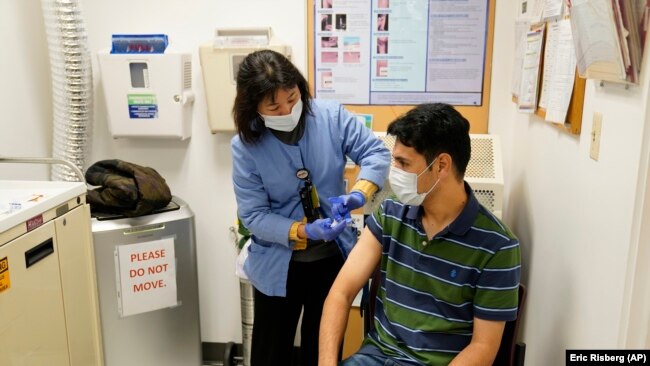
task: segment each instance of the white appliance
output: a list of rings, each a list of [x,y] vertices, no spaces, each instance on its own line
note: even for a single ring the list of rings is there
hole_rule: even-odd
[[[485,134],[470,134],[471,150],[470,160],[466,169],[465,175],[465,179],[473,189],[477,200],[497,217],[502,219],[503,205],[503,188],[504,184],[503,171],[503,163],[500,142],[498,136]],[[373,197],[364,207],[364,214],[368,215],[373,213],[385,199],[393,194],[387,179],[384,188]],[[394,136],[387,135],[385,134],[378,134],[378,138],[382,140],[391,152],[394,145]]]
[[[99,316],[96,287],[89,207],[86,203],[86,185],[80,182],[4,181],[0,182],[0,331],[0,365],[7,366],[39,365],[58,366],[103,366]]]
[[[471,148],[471,156],[465,174],[465,179],[473,189],[475,195],[480,203],[493,213],[497,217],[501,219],[503,211],[503,190],[504,186],[503,167],[500,140],[498,136],[485,134],[470,134]]]
[[[236,92],[236,78],[238,69],[241,62],[247,55],[257,50],[266,49],[271,49],[291,58],[291,47],[280,43],[272,36],[271,28],[231,28],[229,29],[215,29],[214,42],[200,45],[199,52],[208,110],[208,120],[210,129],[212,133],[235,130],[232,114],[232,110]]]
[[[93,213],[92,228],[97,274],[105,362],[106,366],[154,365],[159,366],[202,366],[202,356],[200,330],[197,264],[193,213],[187,204],[178,197],[173,197],[172,202],[165,208],[144,216],[128,218],[117,215],[102,215]],[[120,254],[124,252],[128,253],[126,261]],[[172,304],[164,302],[171,295]],[[159,283],[164,283],[164,287],[153,288]],[[136,257],[138,264],[127,259]]]

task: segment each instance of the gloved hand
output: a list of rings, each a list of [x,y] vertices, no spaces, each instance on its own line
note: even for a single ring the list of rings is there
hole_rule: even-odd
[[[317,240],[332,241],[342,233],[346,226],[346,222],[344,220],[333,224],[331,217],[326,219],[319,219],[311,223],[307,223],[305,227],[305,231],[307,238],[313,240]]]
[[[333,217],[338,221],[342,221],[346,219],[350,219],[350,211],[363,206],[366,200],[364,195],[357,191],[352,191],[350,194],[338,196],[339,197],[331,197],[328,199],[331,204],[331,208]]]

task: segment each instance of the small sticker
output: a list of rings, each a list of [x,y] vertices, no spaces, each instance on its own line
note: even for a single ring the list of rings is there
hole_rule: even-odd
[[[0,259],[0,292],[2,292],[10,288],[10,279],[9,275],[8,258],[6,257],[2,259]]]
[[[26,228],[27,232],[31,231],[39,227],[43,224],[44,220],[42,215],[38,215],[38,216],[32,218],[26,221]]]
[[[153,119],[158,118],[158,107],[155,94],[127,94],[129,113],[129,119]]]

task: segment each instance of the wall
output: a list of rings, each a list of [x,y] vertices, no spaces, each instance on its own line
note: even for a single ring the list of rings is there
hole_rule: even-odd
[[[642,136],[643,142],[640,157],[636,203],[634,211],[634,219],[632,223],[632,237],[627,268],[627,279],[624,294],[625,305],[622,313],[619,345],[629,349],[645,349],[650,348],[650,280],[650,233],[650,128],[646,127]],[[646,112],[645,126],[650,126],[650,113]],[[650,92],[647,96],[646,106],[650,105]]]
[[[88,160],[89,164],[102,159],[117,158],[155,168],[167,181],[173,193],[187,201],[196,215],[202,337],[203,342],[241,342],[241,329],[238,281],[234,274],[236,252],[229,230],[236,217],[236,208],[231,179],[230,133],[211,135],[208,125],[201,70],[198,57],[199,44],[212,41],[215,27],[252,27],[271,26],[277,37],[293,47],[293,60],[302,71],[306,71],[305,2],[286,0],[209,1],[205,0],[168,1],[141,0],[137,1],[116,0],[111,2],[95,1],[81,1],[81,9],[87,27],[89,47],[94,56],[98,50],[109,48],[111,33],[167,33],[175,48],[191,52],[193,56],[192,82],[196,97],[191,138],[185,141],[135,140],[113,140],[107,128],[106,111],[96,59],[93,55],[95,90],[95,120],[92,151]],[[40,4],[38,0],[8,0],[0,2],[0,39],[3,49],[12,51],[0,58],[0,69],[3,87],[0,91],[0,132],[0,155],[47,156],[51,155],[51,103],[48,55]],[[47,169],[3,164],[0,168],[0,179],[48,179]]]
[[[526,365],[559,365],[564,363],[564,350],[579,348],[615,348],[625,346],[625,340],[619,337],[629,315],[624,299],[629,295],[628,264],[638,251],[635,239],[637,235],[633,226],[639,193],[646,190],[638,184],[644,183],[647,166],[641,160],[644,141],[648,93],[648,78],[643,71],[641,86],[625,90],[621,85],[607,84],[602,87],[591,79],[587,83],[581,136],[571,136],[536,117],[517,113],[510,91],[513,62],[515,5],[508,2],[497,2],[497,11],[494,52],[492,94],[489,131],[502,137],[505,163],[506,191],[505,220],[520,238],[523,255],[523,282],[528,285],[529,294],[522,334],[527,346]],[[603,113],[603,122],[599,162],[589,158],[591,122],[594,111]]]
[[[3,49],[3,57],[0,57],[0,82],[2,86],[0,93],[0,156],[51,156],[52,115],[50,74],[44,26],[42,19],[40,2],[35,0],[22,1],[21,0],[0,1],[0,44]],[[35,166],[0,164],[0,179],[6,179],[12,176],[25,178],[34,175],[47,177],[47,167]]]
[[[529,294],[522,336],[528,345],[527,365],[561,365],[567,348],[617,348],[623,340],[619,335],[631,310],[624,305],[624,296],[630,296],[629,279],[641,276],[628,273],[628,261],[635,265],[636,237],[648,237],[647,226],[634,213],[644,212],[636,201],[647,173],[647,157],[641,160],[643,142],[648,140],[644,122],[647,118],[648,78],[644,74],[642,86],[627,90],[615,85],[599,86],[590,80],[587,85],[584,113],[583,132],[580,136],[568,135],[534,117],[518,114],[509,96],[514,43],[513,37],[515,4],[498,0],[497,7],[490,114],[490,131],[501,136],[505,161],[506,191],[505,219],[518,235],[522,243],[524,265],[523,280],[528,286]],[[294,49],[294,62],[305,72],[305,10],[303,2],[286,0],[245,0],[232,2],[203,0],[159,2],[150,0],[131,1],[117,0],[109,2],[85,1],[82,5],[92,53],[109,46],[111,33],[167,33],[176,47],[193,52],[193,83],[196,94],[192,137],[189,141],[113,140],[107,130],[103,95],[98,87],[101,81],[96,72],[95,123],[92,152],[89,162],[107,158],[119,158],[156,168],[167,180],[173,192],[188,201],[195,213],[198,245],[202,339],[206,342],[241,341],[238,281],[234,275],[235,250],[228,230],[235,218],[235,205],[230,178],[231,170],[229,143],[232,134],[210,135],[207,123],[202,80],[197,51],[199,44],[210,41],[215,27],[268,25]],[[0,3],[0,40],[10,56],[0,58],[0,73],[3,87],[0,91],[0,155],[49,155],[51,134],[50,120],[51,110],[49,67],[39,2],[35,0],[5,0]],[[591,160],[588,154],[592,114],[597,111],[603,113],[603,127],[599,162]],[[0,179],[14,178],[47,179],[46,170],[2,165],[0,169]]]

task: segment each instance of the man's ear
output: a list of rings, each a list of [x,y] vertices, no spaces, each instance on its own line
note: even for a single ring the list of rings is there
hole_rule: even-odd
[[[438,168],[437,169],[437,173],[442,177],[444,177],[451,173],[452,167],[452,162],[453,164],[452,157],[447,153],[443,153],[439,155],[437,164],[434,165],[434,169]]]

